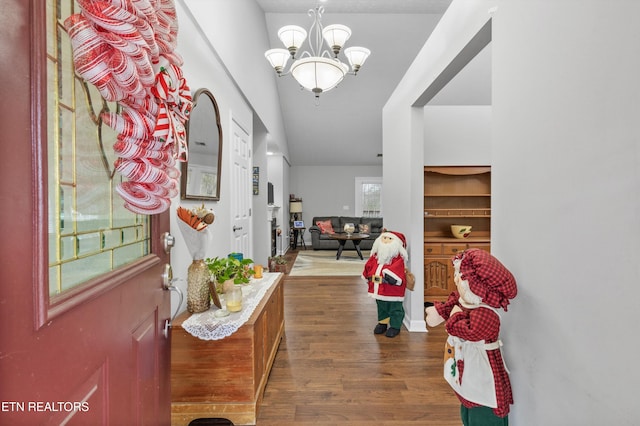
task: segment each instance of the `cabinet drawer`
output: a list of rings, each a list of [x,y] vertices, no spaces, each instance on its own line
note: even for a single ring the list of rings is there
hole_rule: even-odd
[[[469,248],[478,248],[486,251],[490,253],[490,243],[477,243],[473,244],[471,244],[470,243]]]
[[[455,255],[463,251],[467,248],[467,244],[443,244],[443,254],[448,255]]]
[[[424,244],[424,255],[441,255],[442,253],[442,244],[441,244],[428,243]]]

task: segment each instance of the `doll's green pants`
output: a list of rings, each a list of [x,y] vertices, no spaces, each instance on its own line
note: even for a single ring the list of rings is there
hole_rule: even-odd
[[[468,408],[461,405],[461,418],[464,426],[508,426],[508,416],[503,417],[501,418],[496,416],[491,408],[483,406],[480,407]]]
[[[377,305],[378,321],[382,323],[385,319],[389,318],[389,326],[396,329],[401,329],[402,324],[405,314],[403,306],[403,302],[397,301],[394,302],[390,301],[376,300]]]

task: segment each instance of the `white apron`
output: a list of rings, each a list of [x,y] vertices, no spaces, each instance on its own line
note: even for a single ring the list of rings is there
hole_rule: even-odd
[[[467,341],[454,336],[448,336],[447,343],[453,352],[445,355],[444,378],[456,392],[468,401],[492,408],[497,408],[494,376],[487,354],[488,350],[500,349],[502,344],[500,340],[493,343],[486,344],[484,340],[478,341]],[[460,384],[460,373],[458,369],[457,361],[464,361],[464,366],[462,382]],[[483,307],[487,307],[497,313],[493,308],[483,305]]]

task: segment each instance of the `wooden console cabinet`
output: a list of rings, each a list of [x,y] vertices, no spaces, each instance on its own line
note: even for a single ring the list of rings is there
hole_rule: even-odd
[[[182,328],[182,324],[189,316],[188,311],[175,319],[171,334],[171,394],[172,398],[171,421],[174,426],[187,426],[192,419],[218,417],[227,418],[237,425],[254,425],[267,381],[284,329],[284,306],[282,282],[283,277],[281,273],[277,280],[267,292],[247,322],[232,335],[221,340],[202,340],[190,334]]]
[[[456,290],[453,280],[453,268],[451,260],[456,254],[468,248],[475,247],[490,251],[491,193],[491,170],[489,166],[466,166],[432,167],[426,166],[424,170],[424,301],[445,300],[451,292]],[[464,239],[453,238],[449,227],[455,224],[473,226],[470,236]]]

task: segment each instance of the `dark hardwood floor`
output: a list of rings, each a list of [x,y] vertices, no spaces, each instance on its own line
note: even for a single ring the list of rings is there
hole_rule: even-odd
[[[442,376],[443,346],[447,335],[442,327],[426,333],[410,333],[404,328],[398,337],[392,338],[372,334],[376,323],[376,309],[374,300],[368,297],[364,282],[358,277],[286,277],[284,282],[285,314],[285,330],[261,404],[257,425],[346,425],[389,426],[414,425],[461,426],[458,401]]]

